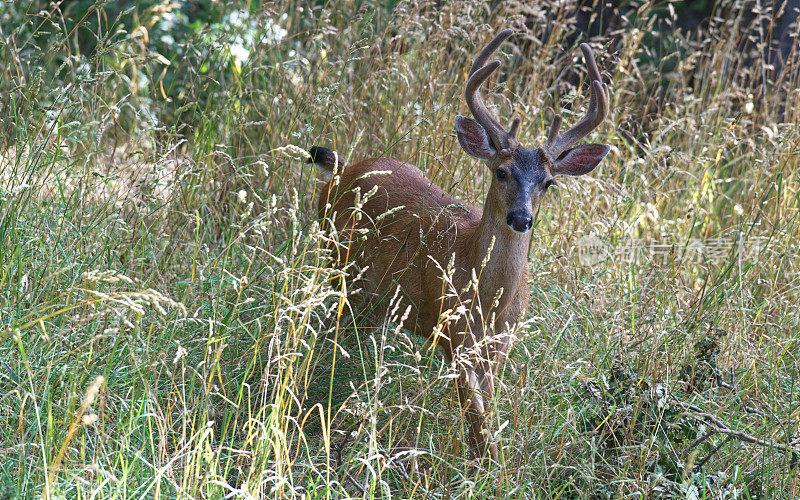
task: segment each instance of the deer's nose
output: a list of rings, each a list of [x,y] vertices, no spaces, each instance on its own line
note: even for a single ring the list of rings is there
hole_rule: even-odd
[[[531,229],[533,218],[531,214],[526,211],[520,210],[515,210],[508,213],[507,220],[508,225],[515,231],[520,233],[524,233]]]

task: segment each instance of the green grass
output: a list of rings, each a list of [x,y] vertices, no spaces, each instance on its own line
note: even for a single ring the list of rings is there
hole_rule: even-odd
[[[771,74],[758,52],[739,50],[756,25],[733,6],[695,34],[667,30],[668,18],[644,8],[628,16],[614,38],[592,40],[598,62],[611,84],[612,116],[590,139],[614,146],[608,157],[588,179],[562,179],[540,208],[530,250],[531,301],[524,327],[504,371],[492,421],[502,443],[501,464],[489,466],[471,458],[449,367],[431,347],[392,323],[359,314],[337,284],[343,271],[327,266],[326,234],[314,219],[317,181],[298,149],[325,145],[348,157],[393,156],[414,163],[446,190],[470,202],[481,202],[488,183],[483,167],[459,150],[452,118],[467,111],[461,95],[472,56],[500,27],[522,28],[518,5],[494,12],[481,2],[386,6],[346,1],[323,6],[287,1],[268,4],[233,22],[226,6],[171,44],[163,36],[170,9],[135,10],[105,24],[103,4],[84,12],[2,6],[0,199],[0,499],[46,495],[58,498],[300,498],[393,497],[602,498],[609,497],[792,498],[798,495],[800,271],[798,73]],[[501,48],[504,64],[488,88],[501,119],[522,116],[521,142],[536,148],[544,139],[553,106],[571,123],[584,109],[586,92],[577,51],[565,46],[567,12],[553,10]],[[578,254],[590,235],[610,258],[588,266]],[[250,50],[246,59],[236,59],[238,45]],[[84,23],[81,41],[70,27]]]

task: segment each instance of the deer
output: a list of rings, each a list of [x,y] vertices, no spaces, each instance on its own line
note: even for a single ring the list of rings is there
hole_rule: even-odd
[[[433,342],[456,373],[454,379],[470,446],[477,457],[499,461],[498,440],[490,430],[491,405],[499,369],[508,354],[528,306],[529,297],[527,265],[534,215],[556,176],[580,176],[591,172],[609,152],[610,145],[591,143],[573,146],[603,122],[609,113],[609,87],[602,80],[590,46],[580,44],[589,75],[591,91],[588,109],[576,124],[561,134],[562,116],[554,114],[544,146],[529,150],[517,140],[521,119],[515,116],[506,130],[481,99],[480,88],[502,63],[486,61],[514,31],[508,28],[496,35],[479,53],[469,71],[465,91],[465,101],[474,119],[459,115],[454,117],[457,140],[466,154],[485,163],[492,179],[482,209],[457,199],[429,180],[417,166],[394,158],[369,158],[347,166],[333,150],[316,146],[309,148],[308,162],[314,164],[321,179],[317,209],[319,220],[328,220],[340,238],[332,258],[337,264],[354,263],[359,270],[359,284],[369,296],[381,298],[397,297],[406,309],[404,328]]]

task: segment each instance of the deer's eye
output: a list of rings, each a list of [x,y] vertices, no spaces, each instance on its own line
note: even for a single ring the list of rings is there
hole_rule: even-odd
[[[496,175],[498,180],[503,180],[506,178],[507,174],[507,173],[505,170],[501,169],[497,169],[496,171]]]
[[[554,185],[554,181],[553,179],[549,179],[545,182],[544,187],[545,191],[546,190],[550,187]]]

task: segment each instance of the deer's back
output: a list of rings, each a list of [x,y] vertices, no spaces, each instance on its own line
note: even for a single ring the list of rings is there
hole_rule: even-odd
[[[410,317],[406,325],[423,335],[428,335],[441,311],[441,304],[436,303],[442,296],[441,269],[446,268],[453,253],[458,257],[468,250],[465,246],[467,237],[473,233],[480,221],[482,211],[451,196],[427,179],[416,166],[393,159],[380,158],[367,160],[344,168],[337,185],[332,178],[321,190],[318,205],[319,217],[331,219],[339,232],[341,244],[337,252],[339,262],[356,262],[359,268],[366,269],[362,286],[373,305],[386,304],[399,286],[404,299],[402,308],[411,305]],[[374,190],[364,203],[364,197]]]

